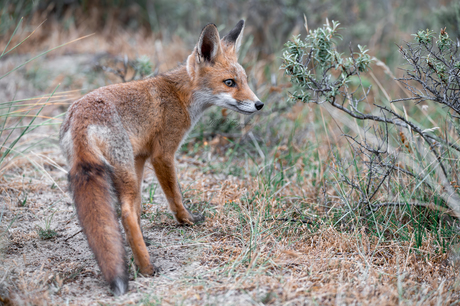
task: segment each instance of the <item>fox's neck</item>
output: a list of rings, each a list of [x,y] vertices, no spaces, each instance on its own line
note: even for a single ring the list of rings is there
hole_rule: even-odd
[[[191,122],[191,130],[201,117],[205,110],[211,106],[213,98],[211,90],[198,90],[193,92],[191,99],[191,102],[188,108],[189,113]]]
[[[178,93],[178,98],[183,106],[187,109],[190,118],[191,130],[201,117],[204,111],[212,105],[213,96],[211,90],[202,89],[196,88],[198,87],[189,76],[185,66],[181,66],[163,75],[164,79],[175,88],[175,92]]]

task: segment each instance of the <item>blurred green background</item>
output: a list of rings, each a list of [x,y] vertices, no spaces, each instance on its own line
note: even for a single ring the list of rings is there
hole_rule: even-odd
[[[9,1],[1,0],[1,11],[0,35],[4,36],[14,28],[21,17],[28,19],[37,18],[48,22],[58,21],[64,31],[71,26],[85,27],[88,33],[120,25],[126,30],[137,31],[141,29],[161,35],[162,39],[168,41],[175,35],[180,37],[190,45],[194,45],[197,34],[204,25],[211,22],[222,28],[236,23],[241,17],[247,20],[246,35],[252,35],[254,39],[253,46],[257,51],[260,58],[279,53],[283,44],[292,34],[305,33],[304,24],[304,13],[307,18],[309,28],[315,28],[322,25],[326,18],[339,21],[346,30],[342,32],[344,38],[342,47],[346,50],[350,41],[354,44],[367,45],[373,54],[391,66],[397,49],[394,45],[404,39],[409,40],[411,33],[428,28],[437,30],[446,26],[451,37],[459,37],[460,7],[458,1],[416,0],[397,1],[385,0],[368,1],[362,0],[327,0],[323,1],[313,0],[281,0],[277,1],[255,0],[250,1],[198,0],[185,1],[171,0],[63,0],[57,1],[45,0],[39,1],[21,0]]]

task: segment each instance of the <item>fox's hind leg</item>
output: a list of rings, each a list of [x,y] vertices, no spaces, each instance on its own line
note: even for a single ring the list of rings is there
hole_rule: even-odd
[[[133,170],[121,167],[115,168],[114,183],[121,203],[122,221],[126,234],[127,239],[133,252],[135,263],[142,274],[151,275],[156,272],[156,268],[151,264],[149,254],[145,244],[140,225],[141,196],[138,175]]]
[[[135,159],[135,167],[137,179],[138,187],[138,195],[139,193],[138,201],[135,205],[136,212],[138,220],[139,226],[141,225],[141,218],[142,206],[141,197],[142,187],[144,168],[146,158],[142,157],[138,157],[140,158]]]
[[[138,184],[139,193],[141,196],[142,190],[142,186],[144,169],[146,158],[144,157],[139,157],[135,159],[135,166]],[[141,220],[142,206],[141,197],[139,197],[139,201],[135,206],[138,219],[138,222],[141,229],[142,234],[144,233],[143,232],[141,224]],[[144,235],[143,235],[146,246],[150,246],[150,241],[147,240]]]

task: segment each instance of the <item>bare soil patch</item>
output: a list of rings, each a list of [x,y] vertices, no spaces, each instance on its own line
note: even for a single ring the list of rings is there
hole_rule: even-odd
[[[155,264],[161,268],[160,277],[142,277],[136,273],[129,246],[125,244],[130,264],[130,293],[121,299],[112,297],[89,248],[84,234],[80,232],[80,227],[69,195],[61,190],[66,190],[66,174],[54,168],[50,173],[55,182],[50,182],[44,178],[37,177],[21,184],[21,189],[11,188],[12,181],[5,184],[1,196],[3,216],[3,224],[11,224],[2,246],[4,253],[2,257],[1,274],[4,281],[3,286],[7,285],[11,297],[17,304],[61,304],[68,303],[78,305],[128,301],[152,291],[151,289],[163,286],[193,270],[193,261],[197,260],[200,244],[189,243],[183,236],[190,236],[197,229],[190,227],[182,227],[177,225],[168,211],[166,202],[159,190],[154,197],[154,204],[144,206],[144,214],[153,214],[158,217],[152,221],[143,217],[142,222],[145,237],[150,243],[148,248]],[[39,233],[47,229],[55,231],[55,236],[46,239]],[[152,172],[147,172],[145,180],[149,182],[155,180]],[[62,161],[58,151],[54,156],[55,160]],[[145,183],[144,196],[150,196]],[[58,185],[60,188],[51,188],[52,184]],[[13,170],[20,171],[24,169],[17,168]]]

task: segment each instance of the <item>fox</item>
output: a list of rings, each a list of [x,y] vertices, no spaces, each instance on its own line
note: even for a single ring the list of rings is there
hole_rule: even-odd
[[[60,145],[69,166],[68,176],[69,186],[80,224],[105,280],[109,284],[111,292],[116,296],[125,294],[128,290],[128,273],[126,256],[117,212],[118,210],[128,243],[132,250],[135,264],[140,273],[147,276],[153,275],[159,271],[151,262],[141,228],[141,191],[144,169],[147,159],[152,164],[155,174],[177,223],[189,225],[204,222],[203,214],[194,214],[184,205],[175,167],[175,154],[190,130],[194,127],[205,110],[214,105],[247,115],[260,111],[264,105],[250,88],[245,70],[238,62],[238,54],[241,44],[245,22],[241,19],[230,32],[221,38],[215,24],[210,23],[203,28],[197,43],[185,62],[175,69],[152,78],[105,86],[90,92],[72,103],[67,112],[59,133]]]

